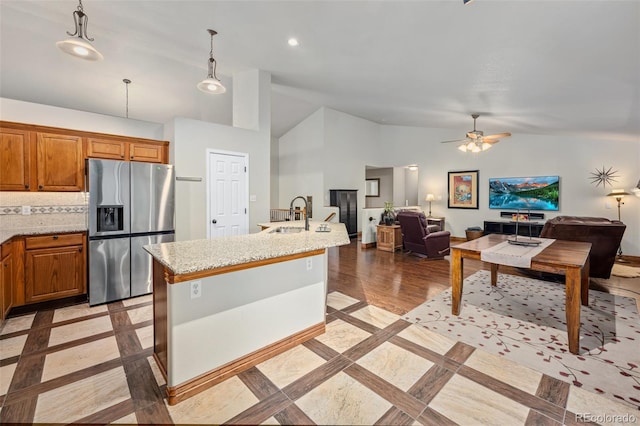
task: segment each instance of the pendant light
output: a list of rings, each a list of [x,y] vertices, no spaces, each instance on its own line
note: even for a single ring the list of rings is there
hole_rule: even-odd
[[[87,36],[88,17],[83,10],[82,0],[79,0],[79,4],[76,11],[73,12],[73,16],[75,25],[75,33],[66,32],[70,37],[62,41],[56,43],[57,47],[66,53],[82,59],[94,61],[103,59],[103,55],[90,43],[95,40]]]
[[[203,92],[210,94],[221,94],[226,92],[225,88],[217,77],[216,74],[216,67],[217,63],[213,56],[213,36],[217,34],[216,30],[208,29],[208,31],[211,37],[211,45],[210,56],[208,62],[208,74],[206,78],[197,84],[197,88]]]

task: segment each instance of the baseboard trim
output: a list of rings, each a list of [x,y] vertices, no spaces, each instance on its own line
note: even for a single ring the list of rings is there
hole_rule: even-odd
[[[169,405],[174,405],[210,388],[219,383],[266,360],[271,358],[292,348],[325,332],[325,322],[322,322],[308,328],[240,358],[218,368],[205,373],[179,385],[171,387],[167,386],[166,391]]]
[[[368,243],[363,243],[361,244],[361,248],[364,249],[372,248],[376,247],[376,242],[372,242]]]

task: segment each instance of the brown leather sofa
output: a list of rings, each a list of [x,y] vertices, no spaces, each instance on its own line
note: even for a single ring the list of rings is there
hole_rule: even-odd
[[[615,259],[616,254],[626,228],[625,224],[619,221],[595,217],[558,216],[547,221],[542,229],[540,237],[575,241],[588,242],[592,243],[590,255],[590,277],[609,278]]]
[[[438,226],[436,232],[431,232],[427,223],[427,219],[423,212],[409,211],[401,211],[397,214],[396,219],[400,226],[403,238],[403,245],[406,250],[416,253],[424,255],[428,258],[442,258],[450,253],[450,232],[446,231],[440,231]]]

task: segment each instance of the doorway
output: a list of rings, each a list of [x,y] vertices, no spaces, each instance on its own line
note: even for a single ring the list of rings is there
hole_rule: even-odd
[[[216,150],[207,150],[207,232],[208,238],[212,238],[224,236],[242,235],[248,233],[248,154]]]

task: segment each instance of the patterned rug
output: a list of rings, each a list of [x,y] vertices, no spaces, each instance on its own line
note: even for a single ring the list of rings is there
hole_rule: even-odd
[[[635,301],[631,298],[613,295],[593,290],[589,290],[589,306],[581,308],[580,355],[573,355],[568,350],[564,303],[564,285],[499,273],[497,288],[491,289],[489,271],[479,271],[464,280],[461,314],[457,316],[451,315],[451,293],[450,289],[406,314],[405,319],[438,333],[499,355],[553,377],[635,407],[640,407],[640,318]]]

